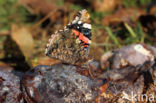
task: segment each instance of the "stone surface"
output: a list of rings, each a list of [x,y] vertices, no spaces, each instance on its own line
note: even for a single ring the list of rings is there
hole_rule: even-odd
[[[107,62],[109,61],[111,65],[108,66],[111,67],[113,69],[119,68],[123,68],[129,66],[136,66],[142,64],[143,64],[148,61],[153,62],[154,62],[154,58],[156,57],[156,48],[142,43],[137,43],[139,44],[134,44],[122,47],[121,49],[113,51],[109,53],[105,54],[101,57],[101,66],[104,67],[106,66],[104,65],[108,64]],[[110,54],[112,55],[108,56],[107,61],[105,57],[109,54]]]
[[[27,102],[34,103],[34,102],[41,103],[87,103],[92,102],[95,98],[97,94],[96,91],[93,90],[94,84],[94,83],[91,79],[76,72],[76,68],[75,66],[60,64],[55,64],[57,65],[49,66],[38,66],[30,71],[27,72],[23,78],[22,82],[23,86],[24,95]]]
[[[0,103],[24,103],[23,100],[22,91],[20,89],[20,80],[19,75],[22,75],[18,72],[12,71],[12,69],[10,68],[1,68],[0,66]]]

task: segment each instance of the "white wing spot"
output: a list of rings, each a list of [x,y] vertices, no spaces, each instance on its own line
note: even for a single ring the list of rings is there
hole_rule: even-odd
[[[83,27],[86,28],[91,29],[91,24],[85,23],[84,22]]]
[[[82,21],[78,21],[78,24],[82,24]]]

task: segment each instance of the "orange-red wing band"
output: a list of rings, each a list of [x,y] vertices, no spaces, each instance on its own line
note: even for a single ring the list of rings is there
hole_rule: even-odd
[[[72,32],[77,36],[81,35],[79,34],[81,33],[76,30],[72,29]]]
[[[89,43],[89,39],[86,37],[81,33],[80,32],[79,39],[81,40],[85,43],[88,44]]]
[[[89,44],[89,39],[86,37],[81,33],[76,30],[73,29],[72,31],[75,35],[79,37],[79,39],[83,41],[84,43]]]

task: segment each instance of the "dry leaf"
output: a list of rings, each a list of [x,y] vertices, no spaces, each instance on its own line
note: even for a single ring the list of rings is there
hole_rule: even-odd
[[[103,12],[106,11],[110,11],[114,10],[116,6],[120,4],[120,0],[94,0],[92,3],[94,10],[97,11]]]
[[[17,44],[21,50],[24,55],[24,56],[29,57],[31,57],[33,52],[34,46],[34,44],[32,36],[29,30],[25,27],[19,27],[16,25],[12,25],[11,36],[11,37]]]

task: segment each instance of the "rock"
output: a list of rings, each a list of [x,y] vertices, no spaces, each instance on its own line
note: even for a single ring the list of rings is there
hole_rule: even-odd
[[[34,103],[52,103],[50,102],[57,103],[85,103],[92,102],[95,98],[97,94],[97,92],[93,89],[95,85],[95,82],[88,77],[81,75],[80,74],[76,72],[76,67],[71,65],[59,64],[55,64],[57,65],[49,66],[38,66],[33,69],[25,74],[22,80],[22,84],[24,93],[24,96],[27,102]]]
[[[155,93],[155,85],[156,81],[155,74],[155,67],[156,65],[151,62],[145,62],[144,64],[135,66],[128,66],[121,69],[121,68],[116,69],[112,69],[106,72],[105,72],[100,76],[98,77],[106,81],[105,85],[107,85],[105,92],[101,93],[100,94],[97,98],[96,101],[98,101],[101,103],[104,101],[107,103],[113,103],[111,102],[122,103],[120,102],[125,103],[142,102],[144,101],[145,103],[149,101],[154,101]],[[144,97],[146,98],[143,98]]]
[[[114,103],[112,102],[121,103],[131,103],[133,102],[132,97],[133,99],[133,95],[141,95],[143,92],[144,84],[144,80],[143,76],[140,76],[136,81],[135,83],[131,85],[127,82],[118,82],[110,81],[107,83],[108,87],[105,92],[101,93],[98,97],[96,101],[98,101],[98,103],[104,103],[102,102],[109,103]]]
[[[137,43],[139,44],[134,44],[122,47],[122,48],[111,53],[111,56],[108,57],[110,58],[104,59],[105,55],[103,57],[102,55],[101,62],[101,66],[104,67],[108,61],[109,61],[111,65],[109,65],[112,69],[121,68],[123,68],[129,66],[136,66],[140,64],[143,64],[148,61],[153,62],[154,62],[154,58],[156,57],[156,48],[142,43]]]
[[[19,75],[20,74],[21,76],[21,73],[13,71],[12,72],[12,68],[1,68],[0,66],[0,103],[24,103],[22,93],[23,92],[19,89],[21,88],[20,85],[20,78],[16,75]]]

